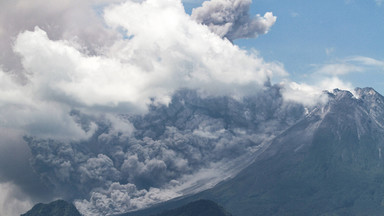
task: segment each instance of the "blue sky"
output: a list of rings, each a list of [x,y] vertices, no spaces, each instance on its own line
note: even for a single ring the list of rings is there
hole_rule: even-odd
[[[382,94],[384,93],[384,45],[384,2],[375,0],[359,0],[315,1],[293,0],[288,1],[266,0],[254,0],[251,6],[251,15],[262,14],[270,11],[277,17],[277,21],[266,35],[262,35],[255,39],[238,39],[233,42],[246,50],[256,49],[266,61],[278,61],[284,64],[285,68],[290,74],[290,79],[296,82],[305,82],[310,84],[318,79],[317,72],[327,65],[348,65],[350,69],[338,75],[339,79],[350,83],[355,87],[373,87]],[[186,10],[189,14],[193,7],[198,7],[202,1],[183,2]],[[379,64],[369,65],[355,59],[365,57],[379,61]]]

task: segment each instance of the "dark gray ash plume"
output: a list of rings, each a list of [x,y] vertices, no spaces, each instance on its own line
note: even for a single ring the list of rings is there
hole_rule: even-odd
[[[211,0],[203,3],[201,7],[193,9],[191,17],[198,22],[208,26],[211,30],[213,32],[232,41],[233,40],[241,38],[254,38],[262,34],[266,34],[277,19],[271,12],[268,12],[263,16],[258,15],[253,18],[249,16],[249,11],[252,0]]]
[[[236,173],[252,161],[253,153],[283,130],[303,116],[305,110],[301,105],[284,102],[280,94],[280,87],[272,86],[257,95],[239,100],[228,97],[210,97],[202,98],[196,91],[184,90],[177,92],[168,106],[162,105],[152,107],[146,115],[119,115],[120,120],[130,122],[134,127],[131,134],[114,131],[111,121],[92,119],[97,122],[98,128],[93,136],[88,140],[80,142],[69,142],[32,138],[26,138],[33,155],[32,166],[44,181],[59,196],[76,201],[76,205],[83,214],[100,215],[120,213],[140,208],[181,195],[202,190]],[[73,113],[85,129],[92,118],[75,111]]]

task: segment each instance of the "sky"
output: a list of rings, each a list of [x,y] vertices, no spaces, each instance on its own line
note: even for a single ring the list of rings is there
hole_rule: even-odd
[[[349,82],[354,87],[372,87],[383,95],[384,91],[384,68],[383,64],[384,58],[382,50],[384,49],[384,2],[379,0],[340,0],[310,1],[296,0],[288,1],[266,0],[257,0],[252,3],[250,9],[252,15],[261,14],[271,11],[278,19],[268,33],[256,38],[240,39],[233,41],[237,45],[247,50],[256,49],[263,58],[269,61],[278,61],[282,63],[290,75],[290,79],[296,82],[314,84],[322,74],[335,75],[345,82]],[[191,12],[193,8],[200,5],[202,1],[185,1],[186,12]]]
[[[36,203],[66,196],[66,188],[59,185],[78,188],[83,197],[76,204],[84,211],[102,211],[95,205],[98,199],[122,205],[115,209],[126,210],[142,207],[155,202],[177,196],[173,179],[165,178],[163,186],[142,189],[136,179],[147,178],[152,170],[158,170],[168,163],[177,164],[175,169],[186,170],[184,158],[174,157],[175,152],[167,151],[167,144],[151,140],[137,140],[131,137],[135,129],[131,122],[119,117],[119,114],[139,115],[147,113],[149,106],[168,106],[174,93],[181,89],[194,89],[203,97],[227,96],[237,100],[257,93],[263,90],[268,82],[279,85],[284,101],[311,106],[326,101],[321,91],[337,88],[353,91],[355,87],[372,87],[384,94],[384,40],[384,2],[380,0],[305,1],[245,0],[212,0],[208,1],[180,0],[64,0],[60,1],[44,0],[2,0],[0,4],[0,138],[0,215],[19,215]],[[79,143],[90,143],[96,134],[103,143],[118,137],[132,143],[133,152],[102,152],[98,155],[81,153]],[[207,126],[193,134],[216,136],[221,133]],[[127,172],[136,173],[126,182],[120,181]],[[101,125],[109,125],[109,131],[98,135]],[[160,158],[152,150],[152,145],[164,152]],[[124,165],[115,167],[112,161],[119,157]],[[131,164],[140,164],[145,172],[138,172]],[[58,191],[46,191],[46,185],[54,185]],[[178,133],[170,129],[167,133],[171,137]],[[146,156],[140,157],[134,154],[139,150]],[[39,164],[46,164],[47,169],[39,169]],[[179,180],[186,180],[187,176],[178,176]],[[208,172],[202,168],[195,172]],[[111,175],[103,176],[104,171]]]

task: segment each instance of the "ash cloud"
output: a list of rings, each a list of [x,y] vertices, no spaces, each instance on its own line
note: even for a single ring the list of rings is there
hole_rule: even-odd
[[[141,208],[176,197],[205,189],[234,174],[252,161],[253,153],[263,146],[281,131],[301,118],[304,112],[303,107],[297,104],[286,105],[279,95],[279,88],[268,90],[258,96],[248,97],[241,101],[228,97],[213,97],[203,98],[195,91],[187,90],[178,92],[172,99],[168,106],[163,105],[154,107],[145,115],[120,115],[121,121],[130,121],[135,128],[131,135],[113,132],[114,128],[109,120],[97,122],[99,128],[90,139],[82,142],[63,142],[33,138],[26,139],[32,151],[33,157],[32,165],[44,181],[48,185],[59,195],[68,199],[76,199],[75,204],[84,215],[106,215],[120,213]]]
[[[79,2],[70,0],[58,2],[42,0],[7,0],[0,3],[0,124],[1,137],[0,148],[0,187],[9,188],[9,192],[2,195],[1,200],[17,200],[11,205],[25,207],[33,203],[47,201],[58,197],[76,201],[76,206],[88,215],[105,215],[144,207],[173,197],[207,188],[244,167],[251,159],[254,152],[302,115],[302,106],[283,102],[279,88],[265,86],[270,77],[280,78],[287,75],[282,64],[264,61],[260,56],[246,52],[195,21],[185,11],[179,0],[114,1],[92,0]],[[232,20],[235,27],[225,35],[232,39],[252,33],[244,29],[257,29],[257,34],[265,33],[274,22],[272,14],[254,19],[248,17],[249,1],[238,1],[239,7],[234,11],[228,11],[237,18]],[[2,208],[0,214],[13,215],[16,208]],[[239,11],[246,12],[244,16],[236,15]],[[26,196],[21,200],[18,191]],[[229,5],[223,3],[224,10]]]
[[[264,16],[260,16],[259,14],[252,18],[249,13],[250,5],[252,4],[252,0],[210,0],[203,3],[201,7],[193,9],[191,17],[198,22],[208,26],[211,31],[217,34],[221,37],[227,38],[231,41],[241,38],[255,38],[262,34],[266,34],[274,23],[276,22],[276,17],[271,12],[267,12]]]
[[[31,152],[26,143],[22,140],[23,133],[20,131],[0,127],[0,192],[1,190],[0,199],[0,215],[20,215],[30,209],[35,202],[50,201],[53,195],[50,190],[40,179],[39,175],[34,172],[30,165],[29,160],[32,156]]]

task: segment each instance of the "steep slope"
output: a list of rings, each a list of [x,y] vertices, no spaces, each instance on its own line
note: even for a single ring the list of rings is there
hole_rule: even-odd
[[[126,215],[148,215],[160,209],[181,205],[192,200],[204,198],[214,200],[233,214],[239,216],[272,215],[304,215],[384,215],[384,171],[382,151],[384,147],[384,98],[371,88],[356,89],[356,97],[347,91],[336,90],[329,94],[329,101],[326,105],[317,107],[303,119],[275,138],[269,147],[258,156],[253,164],[243,170],[235,177],[219,184],[211,189],[186,198],[172,201],[141,212],[132,213]]]
[[[154,216],[231,216],[231,214],[225,211],[222,207],[218,206],[215,202],[208,200],[198,200],[183,206],[176,209],[168,210]]]
[[[236,215],[378,215],[382,215],[384,211],[384,170],[381,150],[384,146],[384,128],[382,127],[384,114],[384,98],[373,89],[357,89],[358,99],[349,92],[343,91],[336,91],[330,95],[330,102],[325,106],[312,113],[305,119],[292,127],[276,139],[266,151],[250,166],[233,179],[219,185],[213,189],[200,195],[214,198],[220,203]]]
[[[22,216],[81,216],[81,215],[78,211],[73,204],[67,202],[62,200],[58,200],[47,204],[43,204],[41,203],[37,204],[30,210],[26,213],[21,215]]]

